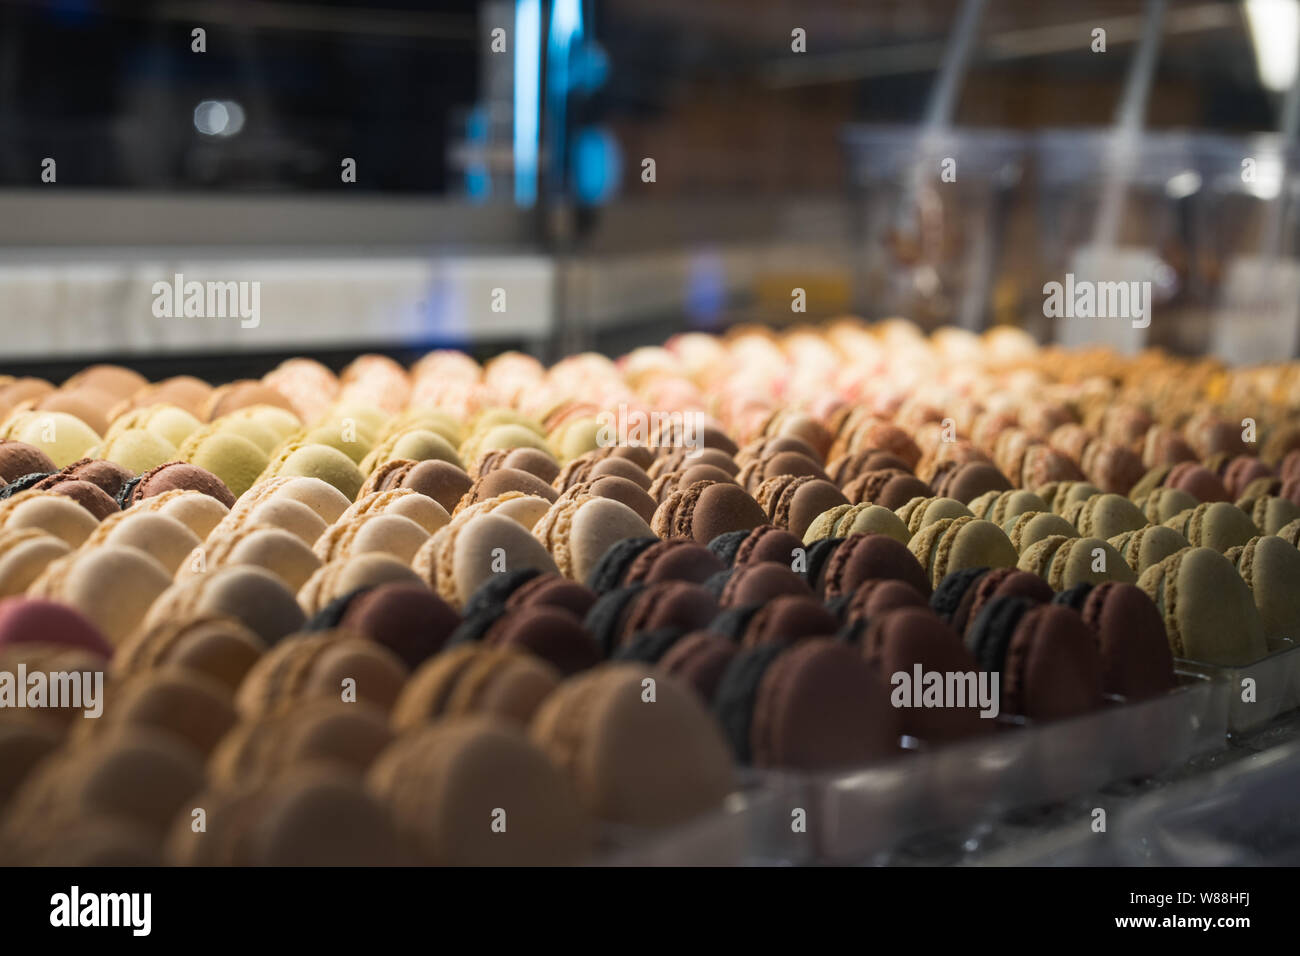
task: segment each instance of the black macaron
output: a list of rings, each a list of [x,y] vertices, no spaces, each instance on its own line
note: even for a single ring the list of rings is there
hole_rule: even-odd
[[[982,671],[1001,672],[1011,640],[1022,616],[1035,606],[1035,602],[1024,598],[1003,596],[990,599],[982,609],[966,635],[966,644]]]
[[[620,587],[630,566],[641,553],[661,539],[652,537],[624,538],[610,546],[597,562],[588,576],[587,585],[599,595]]]
[[[633,661],[651,664],[657,663],[667,652],[686,632],[680,628],[671,627],[656,629],[639,633],[617,648],[612,655],[612,660]]]
[[[728,568],[733,566],[737,552],[753,529],[743,529],[724,533],[714,538],[709,542],[708,547],[723,563]]]
[[[359,588],[335,598],[318,611],[314,616],[307,621],[302,629],[307,632],[317,632],[335,629],[339,626],[351,603],[357,598],[373,589],[373,585]]]
[[[132,500],[132,496],[136,487],[145,475],[141,474],[134,477],[125,482],[119,491],[115,498],[117,504],[124,510],[130,507]]]
[[[973,567],[956,570],[946,575],[931,595],[929,604],[932,610],[947,623],[951,624],[958,611],[967,592],[990,568],[984,567]]]
[[[720,680],[713,699],[713,710],[739,763],[747,765],[752,763],[751,731],[754,705],[761,682],[768,669],[780,654],[787,650],[789,646],[774,641],[740,653],[729,663]]]
[[[803,574],[805,580],[817,595],[822,595],[821,579],[824,569],[832,556],[838,548],[846,539],[842,537],[832,537],[818,540],[807,550],[806,565]]]
[[[709,625],[708,630],[726,637],[734,642],[739,642],[743,637],[750,621],[763,606],[758,604],[728,607],[720,612]]]
[[[504,607],[510,596],[521,586],[541,573],[537,568],[523,568],[503,573],[490,575],[474,592],[466,603],[462,613],[464,618],[468,619],[494,606]]]
[[[20,477],[0,488],[0,500],[7,499],[30,488],[46,478],[58,473],[32,473]]]
[[[1082,613],[1084,605],[1094,587],[1091,582],[1084,581],[1066,590],[1056,593],[1050,603],[1064,605]]]
[[[642,584],[636,584],[605,592],[599,597],[586,616],[583,624],[600,646],[604,657],[609,657],[618,645],[621,627],[630,604],[646,587]]]
[[[506,611],[505,604],[495,604],[482,609],[473,614],[466,614],[450,635],[445,646],[449,647],[472,643],[480,643],[488,631],[501,617]]]

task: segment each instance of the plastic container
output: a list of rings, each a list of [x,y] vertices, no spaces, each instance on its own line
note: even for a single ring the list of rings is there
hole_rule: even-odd
[[[986,327],[1003,244],[1003,229],[1012,192],[1022,177],[1026,141],[1020,133],[1000,130],[949,129],[931,133],[918,126],[854,126],[843,132],[855,198],[858,259],[856,296],[873,317],[904,315],[927,329],[949,323],[976,330]]]
[[[1253,731],[1271,722],[1283,714],[1300,707],[1300,647],[1287,640],[1286,645],[1253,664],[1236,667],[1225,667],[1191,661],[1178,661],[1180,666],[1224,682],[1227,705],[1227,733],[1238,734]],[[1253,682],[1253,700],[1245,700],[1247,679]]]
[[[1033,139],[1034,173],[1037,188],[1036,265],[1040,295],[1027,303],[1026,325],[1068,346],[1104,344],[1126,353],[1157,345],[1183,352],[1201,351],[1208,340],[1209,299],[1195,256],[1197,220],[1191,205],[1202,183],[1193,136],[1181,133],[1145,133],[1135,140],[1124,139],[1113,129],[1044,129]],[[1067,274],[1077,282],[1150,282],[1150,325],[1135,329],[1133,316],[1047,316],[1041,288],[1051,281],[1065,285]]]
[[[919,834],[941,830],[955,834],[955,842],[975,838],[1009,812],[1059,801],[1093,791],[1113,781],[1155,776],[1183,766],[1192,758],[1227,746],[1227,682],[1201,673],[1180,671],[1178,688],[1159,698],[1134,704],[1114,699],[1102,711],[1059,723],[1033,725],[1021,720],[1007,720],[989,737],[930,751],[914,751],[854,772],[816,775],[750,772],[722,810],[670,831],[609,831],[603,863],[611,865],[788,865],[870,863]]]
[[[1093,714],[1056,723],[1004,729],[991,737],[904,758],[854,773],[819,778],[813,783],[823,827],[816,848],[825,862],[863,862],[910,837],[930,830],[945,829],[976,835],[989,822],[1010,811],[1059,801],[1119,780],[1153,776],[1182,766],[1195,756],[1226,746],[1227,701],[1224,682],[1197,673],[1183,672],[1177,689],[1159,698],[1136,703],[1115,703]]]

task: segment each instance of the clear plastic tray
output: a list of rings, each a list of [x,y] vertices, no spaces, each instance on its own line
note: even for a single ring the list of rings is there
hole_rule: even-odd
[[[1179,687],[1160,698],[1136,703],[1115,702],[1095,714],[1041,726],[1009,720],[987,738],[929,751],[913,751],[855,772],[818,775],[750,772],[722,810],[667,832],[608,831],[604,865],[792,865],[866,863],[919,834],[937,830],[976,833],[1012,810],[1064,800],[1118,780],[1153,776],[1183,766],[1195,756],[1227,746],[1227,682],[1198,672],[1179,671]]]
[[[1225,694],[1228,704],[1227,729],[1232,735],[1254,730],[1271,722],[1281,715],[1300,706],[1300,646],[1288,640],[1270,655],[1252,664],[1238,667],[1226,667],[1191,661],[1178,661],[1180,666],[1226,683]],[[1244,683],[1248,679],[1254,681],[1255,701],[1243,701]]]

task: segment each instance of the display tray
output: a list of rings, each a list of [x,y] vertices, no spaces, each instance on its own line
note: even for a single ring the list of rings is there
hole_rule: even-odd
[[[1273,653],[1249,665],[1226,667],[1186,660],[1178,661],[1180,667],[1223,681],[1228,685],[1225,689],[1228,704],[1227,729],[1232,735],[1252,731],[1270,723],[1281,715],[1300,707],[1300,646],[1285,639]]]
[[[812,774],[748,771],[724,809],[667,832],[608,831],[602,863],[612,865],[797,865],[870,863],[909,840],[929,831],[976,834],[1007,813],[1066,800],[1120,780],[1155,776],[1186,765],[1193,758],[1228,746],[1228,685],[1225,680],[1194,670],[1179,670],[1177,688],[1156,699],[1132,703],[1113,698],[1100,712],[1040,726],[1021,720],[1007,720],[989,737],[931,750],[915,749],[889,760],[848,773]]]

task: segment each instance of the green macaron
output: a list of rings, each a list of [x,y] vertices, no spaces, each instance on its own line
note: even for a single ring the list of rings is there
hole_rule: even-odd
[[[1262,623],[1266,640],[1273,641],[1284,638],[1300,640],[1300,565],[1300,551],[1283,539],[1273,534],[1253,538],[1244,545],[1229,549],[1225,557],[1234,563],[1242,579],[1251,589]]]
[[[1150,523],[1141,510],[1130,499],[1118,494],[1110,493],[1091,496],[1084,501],[1072,506],[1064,513],[1064,517],[1073,523],[1081,536],[1108,539],[1123,532],[1139,529]]]
[[[1250,588],[1242,578],[1233,562],[1212,548],[1196,547],[1180,551],[1147,569],[1140,577],[1137,585],[1150,596],[1162,614],[1174,657],[1223,666],[1238,666],[1252,663],[1268,653],[1263,624]]]
[[[1234,505],[1224,502],[1207,502],[1182,512],[1164,524],[1183,534],[1193,547],[1209,547],[1222,553],[1235,546],[1243,545],[1260,532],[1249,516]]]
[[[1142,528],[1124,532],[1109,538],[1109,543],[1118,551],[1133,570],[1139,575],[1148,568],[1180,550],[1192,546],[1180,532],[1163,525],[1149,525]]]

